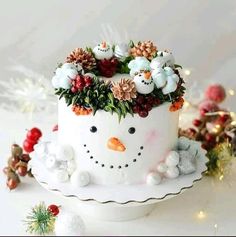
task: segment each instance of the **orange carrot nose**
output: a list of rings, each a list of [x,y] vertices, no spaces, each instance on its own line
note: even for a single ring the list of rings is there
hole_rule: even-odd
[[[151,77],[151,72],[147,71],[148,72],[144,72],[144,75],[145,79],[149,80]]]
[[[107,146],[108,148],[115,151],[123,152],[127,149],[125,147],[119,139],[115,137],[111,137],[108,141]]]
[[[106,42],[105,41],[101,43],[102,48],[106,48]]]

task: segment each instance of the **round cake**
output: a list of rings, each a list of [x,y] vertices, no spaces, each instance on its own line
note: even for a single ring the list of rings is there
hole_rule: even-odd
[[[64,63],[59,65],[52,79],[52,84],[58,97],[58,142],[47,147],[47,156],[44,163],[58,182],[70,182],[76,186],[85,187],[90,184],[103,185],[128,185],[137,184],[158,185],[165,179],[172,179],[182,175],[190,174],[196,170],[195,154],[178,142],[178,130],[179,110],[183,106],[184,82],[179,71],[182,67],[176,64],[172,53],[166,50],[160,51],[151,41],[137,42],[130,41],[129,43],[113,44],[103,42],[92,48],[77,48],[68,55]],[[35,149],[40,151],[40,144]]]

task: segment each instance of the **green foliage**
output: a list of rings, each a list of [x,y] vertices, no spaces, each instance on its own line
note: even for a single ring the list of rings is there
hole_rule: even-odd
[[[117,73],[125,74],[129,74],[130,73],[130,69],[128,68],[128,64],[132,59],[133,61],[133,57],[131,56],[128,57],[124,59],[126,60],[122,61],[119,61],[117,68]]]
[[[40,203],[40,204],[33,207],[31,211],[26,218],[26,220],[25,222],[27,226],[27,230],[26,231],[32,234],[44,235],[53,232],[54,228],[55,218],[52,213],[48,211],[46,206],[44,203]]]

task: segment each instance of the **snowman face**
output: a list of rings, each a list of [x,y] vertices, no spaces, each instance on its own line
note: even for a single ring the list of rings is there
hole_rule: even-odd
[[[113,55],[113,51],[110,45],[109,46],[106,42],[102,42],[104,43],[99,44],[93,49],[93,53],[94,53],[96,59],[100,60],[105,59],[110,59]]]
[[[137,91],[142,94],[147,94],[151,93],[154,89],[154,85],[153,80],[151,76],[151,72],[150,71],[142,70],[140,72],[135,74],[134,80],[136,87]]]

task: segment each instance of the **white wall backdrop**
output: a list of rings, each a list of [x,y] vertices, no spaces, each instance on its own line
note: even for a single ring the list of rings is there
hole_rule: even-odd
[[[137,40],[148,39],[154,40],[160,49],[172,49],[178,63],[192,70],[189,79],[191,83],[195,81],[204,84],[211,82],[222,82],[229,88],[236,88],[236,0],[230,0],[118,0],[101,0],[97,1],[87,0],[43,0],[39,1],[27,0],[16,1],[10,0],[1,0],[0,15],[0,27],[1,31],[0,44],[0,62],[1,68],[0,72],[1,80],[7,80],[13,76],[17,76],[18,72],[12,71],[10,67],[17,65],[22,65],[46,76],[50,77],[57,63],[63,60],[68,53],[75,47],[94,44],[103,38],[104,34],[111,28],[114,33],[114,39],[124,38]]]

